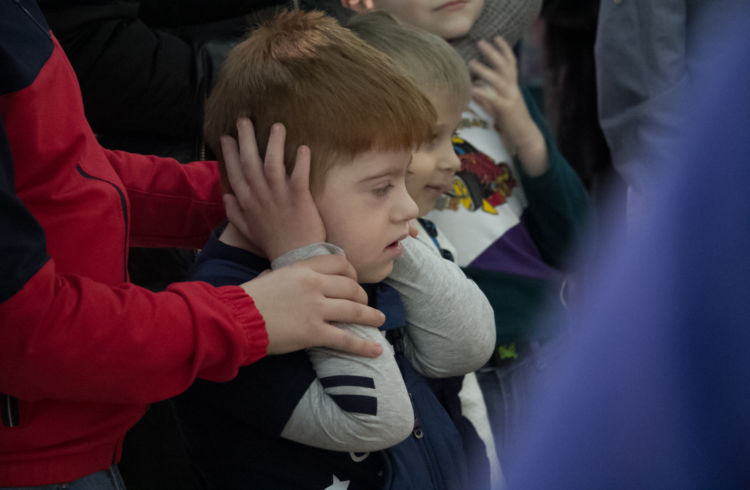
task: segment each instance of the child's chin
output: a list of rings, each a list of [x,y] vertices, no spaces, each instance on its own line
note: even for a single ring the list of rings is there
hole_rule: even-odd
[[[389,262],[387,265],[376,268],[371,268],[365,271],[357,270],[359,283],[371,284],[381,282],[386,279],[391,272],[393,267],[393,262]]]

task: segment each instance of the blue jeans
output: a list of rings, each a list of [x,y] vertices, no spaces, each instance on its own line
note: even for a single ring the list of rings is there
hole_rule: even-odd
[[[115,464],[109,468],[86,476],[72,482],[39,486],[25,487],[2,487],[0,490],[125,490],[126,488],[121,476]]]
[[[513,439],[519,436],[518,427],[524,425],[526,416],[530,411],[534,383],[557,353],[554,340],[543,346],[535,341],[531,341],[519,350],[518,359],[501,361],[495,366],[489,365],[479,369],[476,374],[485,402],[495,442],[496,450],[501,467],[507,463],[509,450],[514,444]]]

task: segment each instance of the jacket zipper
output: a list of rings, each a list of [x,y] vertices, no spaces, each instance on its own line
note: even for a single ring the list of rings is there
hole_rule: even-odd
[[[124,261],[123,270],[123,281],[127,281],[128,277],[127,256],[128,258],[128,219],[127,202],[124,194],[120,188],[114,183],[104,179],[90,175],[82,169],[80,165],[76,165],[76,170],[85,178],[105,183],[113,187],[116,191],[120,199],[124,220],[124,231],[125,229],[123,244],[124,253],[123,254]]]
[[[16,398],[0,392],[0,401],[1,405],[0,410],[2,417],[2,424],[9,428],[17,427],[19,424],[19,418],[18,401]]]
[[[13,0],[16,5],[27,15],[42,32],[44,32],[47,37],[51,38],[49,31],[31,14],[27,8],[20,3],[20,0]]]
[[[426,462],[426,466],[428,470],[432,484],[432,488],[436,489],[443,488],[442,480],[436,473],[435,466],[437,462],[436,461],[433,454],[424,438],[425,434],[420,424],[415,412],[415,424],[412,435],[415,437],[417,444],[420,448],[422,455]]]
[[[420,423],[412,393],[409,391],[409,395],[414,413],[414,425],[411,436],[415,438],[423,458],[426,463],[427,469],[434,489],[444,488],[442,481],[436,473],[434,467],[436,463],[436,459],[429,448],[424,438],[425,435]],[[392,345],[394,349],[395,357],[404,356],[404,342],[402,328],[386,330],[386,338]]]

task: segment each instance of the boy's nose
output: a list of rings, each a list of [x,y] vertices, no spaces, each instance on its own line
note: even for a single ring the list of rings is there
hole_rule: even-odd
[[[445,171],[458,172],[461,168],[461,164],[460,160],[458,156],[453,149],[452,144],[450,147],[443,151],[440,157],[438,164],[438,168]]]
[[[405,186],[401,186],[398,204],[394,213],[394,217],[397,222],[410,221],[417,218],[419,214],[419,207],[409,194]]]

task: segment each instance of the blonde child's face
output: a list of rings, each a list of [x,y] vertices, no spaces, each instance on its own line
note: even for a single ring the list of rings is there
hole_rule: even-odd
[[[408,236],[409,222],[417,217],[418,207],[407,192],[405,182],[406,171],[412,156],[412,151],[370,151],[356,157],[352,162],[332,167],[326,174],[323,189],[313,196],[326,229],[327,241],[341,247],[358,274],[358,281],[364,283],[375,283],[383,280],[391,273],[393,262],[402,252],[400,241]]]
[[[386,11],[402,22],[416,26],[446,39],[453,39],[466,35],[479,16],[485,0],[374,0],[375,9]]]
[[[419,207],[419,216],[423,216],[433,209],[437,198],[442,194],[452,189],[454,175],[460,168],[460,161],[453,148],[452,137],[460,121],[464,106],[451,100],[450,94],[446,91],[437,91],[427,95],[436,110],[438,117],[435,136],[431,142],[422,145],[414,154],[408,170],[406,181],[407,190]]]

